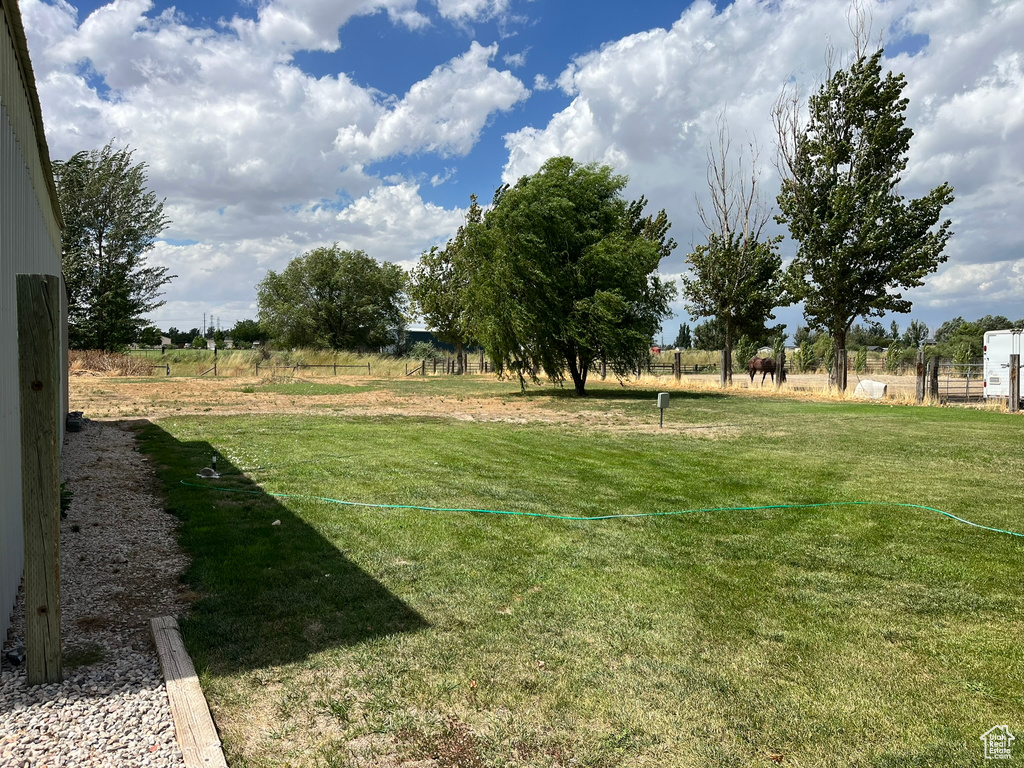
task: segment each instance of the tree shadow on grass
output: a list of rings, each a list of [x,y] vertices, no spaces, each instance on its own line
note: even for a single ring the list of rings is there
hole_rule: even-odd
[[[577,400],[583,402],[588,400],[611,401],[647,401],[656,402],[658,393],[669,391],[672,401],[710,401],[728,398],[729,394],[719,391],[697,391],[654,389],[644,389],[606,386],[602,387],[588,388],[584,397],[578,396],[570,384],[562,387],[555,385],[546,385],[542,388],[535,387],[529,388],[524,392],[516,392],[511,397],[524,397],[535,399]]]
[[[182,442],[151,422],[135,425],[144,451],[153,457],[168,500],[168,509],[182,521],[178,538],[192,561],[184,578],[198,597],[180,626],[187,646],[198,667],[228,673],[299,661],[331,647],[349,646],[398,633],[418,631],[430,626],[423,617],[340,552],[336,546],[220,456],[218,463],[219,479],[198,479],[197,470],[208,466],[215,449],[207,442]]]

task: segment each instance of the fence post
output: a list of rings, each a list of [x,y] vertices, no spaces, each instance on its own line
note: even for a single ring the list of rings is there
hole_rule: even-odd
[[[925,359],[925,353],[923,348],[917,352],[916,369],[916,401],[918,405],[923,404],[925,398],[926,390]]]
[[[785,351],[781,350],[775,359],[776,366],[775,385],[776,390],[780,389],[786,375],[785,370],[786,358]]]
[[[728,358],[727,350],[723,349],[720,352],[720,387],[725,388],[728,380],[727,375],[727,369],[731,362]]]
[[[62,678],[59,535],[58,402],[60,387],[59,349],[60,345],[60,278],[52,275],[18,274],[16,280],[21,441],[22,508],[25,556],[24,572],[26,669],[28,685],[60,682]]]
[[[604,381],[607,375],[607,364],[606,360],[602,360],[601,369],[601,380]]]
[[[371,375],[370,364],[368,361],[367,366],[367,375],[369,376]]]
[[[674,377],[677,382],[681,382],[681,376],[682,372],[681,365],[681,351],[677,351],[674,353],[673,370]]]
[[[931,358],[930,366],[930,397],[932,401],[938,403],[939,399],[939,358],[933,354]]]
[[[1020,398],[1020,354],[1011,354],[1009,365],[1009,386],[1008,409],[1009,413],[1017,413],[1019,410]]]
[[[169,362],[166,366],[166,373],[165,375],[169,377],[170,373],[170,371]]]
[[[422,362],[420,369],[420,374],[421,376],[425,376],[426,363],[426,359],[425,358]]]
[[[337,365],[336,358],[333,362],[333,368],[334,376],[337,376]]]
[[[213,372],[215,378],[217,375],[217,365],[216,356],[215,354],[215,359],[213,367]]]

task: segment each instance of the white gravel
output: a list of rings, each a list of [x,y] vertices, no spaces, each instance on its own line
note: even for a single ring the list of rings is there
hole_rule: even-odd
[[[62,642],[65,664],[63,683],[29,688],[25,683],[25,664],[13,665],[5,658],[0,667],[0,766],[23,768],[152,766],[158,768],[183,766],[156,654],[149,636],[149,620],[155,616],[184,614],[184,591],[177,579],[186,563],[175,542],[175,521],[155,494],[156,481],[147,459],[135,450],[134,435],[114,424],[87,422],[81,432],[68,434],[62,457],[62,476],[74,497],[69,514],[61,525]],[[20,597],[4,651],[24,645],[24,609]]]

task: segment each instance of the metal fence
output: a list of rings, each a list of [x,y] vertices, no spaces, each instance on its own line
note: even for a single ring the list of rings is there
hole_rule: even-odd
[[[940,361],[938,372],[938,394],[940,402],[963,403],[980,402],[984,400],[985,390],[984,381],[983,364],[975,362],[969,363],[955,363],[951,361]]]

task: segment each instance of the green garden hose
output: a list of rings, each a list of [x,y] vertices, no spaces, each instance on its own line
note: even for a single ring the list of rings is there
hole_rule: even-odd
[[[976,528],[1017,537],[1024,538],[1024,534],[979,524],[936,508],[910,503],[860,501],[845,501],[802,504],[782,504],[740,507],[724,507],[657,512],[649,512],[592,516],[574,516],[543,513],[486,509],[430,507],[415,505],[403,505],[348,501],[306,494],[292,494],[232,488],[195,483],[182,480],[181,485],[210,490],[285,498],[314,500],[332,504],[380,509],[411,510],[431,512],[488,514],[552,519],[556,520],[590,522],[617,519],[672,516],[716,512],[758,511],[776,509],[808,509],[835,506],[887,506],[926,510]]]

